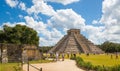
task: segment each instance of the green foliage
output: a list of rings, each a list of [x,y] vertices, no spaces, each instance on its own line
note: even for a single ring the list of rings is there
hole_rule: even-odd
[[[72,57],[71,59],[75,60],[77,64],[78,68],[79,67],[85,68],[89,70],[93,68],[93,65],[89,62],[84,62],[82,58],[80,57],[75,57],[77,58]]]
[[[115,65],[117,66],[113,66],[111,69],[111,71],[120,71],[120,65]]]
[[[30,28],[26,26],[20,25],[16,25],[15,27],[11,27],[6,25],[4,25],[3,30],[0,30],[0,35],[1,39],[0,37],[0,43],[7,43],[20,44],[31,44],[29,45],[33,44],[31,45],[37,45],[38,47],[39,42],[39,38],[36,31],[31,28]]]
[[[46,53],[54,46],[41,46],[43,47],[39,47],[39,51],[45,53]]]
[[[109,41],[105,42],[101,45],[99,47],[106,52],[110,52],[111,53],[116,52],[120,52],[120,44],[116,43],[108,42]]]

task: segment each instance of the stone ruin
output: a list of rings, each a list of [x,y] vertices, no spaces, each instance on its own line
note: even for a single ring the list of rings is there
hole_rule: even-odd
[[[90,53],[99,54],[104,53],[101,49],[96,46],[90,41],[81,34],[80,33],[80,29],[71,29],[67,31],[67,35],[65,35],[52,49],[48,52],[51,53],[57,53],[55,52],[60,53],[87,53],[85,54]]]
[[[37,47],[33,45],[23,45],[9,44],[4,44],[0,43],[0,59],[1,63],[14,62],[22,61],[31,60],[36,60],[41,58],[40,52],[39,51]]]

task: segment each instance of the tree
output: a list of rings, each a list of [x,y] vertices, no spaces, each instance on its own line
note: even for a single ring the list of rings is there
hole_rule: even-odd
[[[52,46],[41,46],[40,48],[39,46],[39,51],[45,53],[46,53],[52,48],[54,47]]]
[[[20,44],[27,44],[34,45],[38,46],[39,44],[39,38],[36,31],[31,28],[28,27],[24,25],[18,25],[20,24],[16,25],[15,27],[11,27],[6,25],[3,26],[3,30],[0,30],[0,43],[5,43]]]
[[[120,52],[120,44],[111,42],[105,41],[107,42],[105,42],[99,46],[101,47],[100,48],[106,52],[110,52],[111,53],[116,52]]]

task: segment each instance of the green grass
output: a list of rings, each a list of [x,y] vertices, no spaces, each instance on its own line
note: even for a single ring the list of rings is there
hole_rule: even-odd
[[[21,63],[17,64],[19,63],[2,63],[4,64],[0,63],[0,71],[21,71],[23,70],[15,70],[16,67],[18,69],[20,64]],[[45,63],[52,62],[52,60],[36,60],[34,61],[29,61],[30,64],[39,63]]]
[[[18,68],[18,63],[2,63],[4,64],[0,63],[0,71],[16,71],[14,67]]]
[[[111,60],[111,55],[104,55],[106,54],[98,55],[93,55],[91,54],[88,56],[84,54],[80,54],[82,55],[78,55],[86,62],[90,62],[94,65],[96,66],[97,65],[104,66],[102,65],[107,66],[112,66],[119,65],[120,63],[120,55],[118,59],[117,60],[114,54],[112,59]]]

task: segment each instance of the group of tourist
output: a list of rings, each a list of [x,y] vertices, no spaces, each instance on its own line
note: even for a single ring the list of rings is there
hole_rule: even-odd
[[[48,53],[47,58],[50,58],[48,57],[53,58],[54,61],[61,61],[59,60],[64,61],[65,57],[65,54],[67,58],[74,57],[76,57],[76,54],[75,53],[69,54],[71,53],[61,53],[55,52],[57,53],[50,53],[50,57]]]
[[[65,55],[64,53],[58,54],[60,53],[56,53],[55,55],[56,57],[56,61],[59,61],[60,59],[60,55],[62,59],[62,61],[64,61]],[[71,56],[76,57],[76,54],[71,54]],[[68,59],[70,56],[70,54],[67,54]]]

